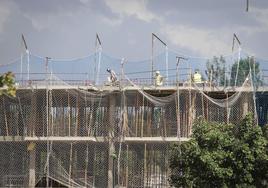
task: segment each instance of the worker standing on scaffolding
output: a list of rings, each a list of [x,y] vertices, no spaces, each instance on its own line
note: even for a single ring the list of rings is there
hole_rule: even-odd
[[[158,86],[162,86],[163,84],[163,77],[160,73],[160,71],[156,71],[155,74],[155,85]]]
[[[195,70],[195,72],[193,76],[193,79],[194,83],[199,84],[203,83],[202,82],[202,77],[198,70]]]
[[[193,76],[193,81],[195,85],[196,83],[196,86],[200,86],[204,88],[205,87],[205,83],[206,82],[202,81],[202,76],[199,72],[199,70],[195,70],[195,72]]]
[[[112,84],[116,84],[118,80],[115,72],[112,70],[108,68],[107,71],[109,74],[110,72],[110,76],[108,78],[108,82]]]

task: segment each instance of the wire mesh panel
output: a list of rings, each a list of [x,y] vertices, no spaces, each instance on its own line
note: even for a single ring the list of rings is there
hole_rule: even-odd
[[[29,173],[29,157],[27,149],[27,143],[23,143],[18,141],[19,142],[1,142],[0,145],[0,186],[3,187],[23,187],[28,185]]]
[[[107,187],[107,167],[108,163],[107,158],[107,145],[100,144],[96,145],[93,145],[89,143],[85,143],[77,142],[79,143],[61,144],[53,144],[53,152],[51,155],[51,164],[50,166],[59,168],[57,169],[51,169],[49,174],[57,179],[62,179],[66,184],[71,185],[75,187],[79,186],[90,187]]]
[[[16,98],[1,97],[2,104],[0,106],[4,110],[1,110],[0,116],[4,118],[1,122],[1,131],[3,135],[23,135],[22,133],[25,125],[25,131],[27,131],[27,136],[47,136],[45,135],[54,136],[103,136],[107,135],[108,122],[106,120],[108,116],[108,108],[106,99],[99,96],[95,96],[74,90],[37,90],[33,91],[27,91],[21,99],[19,92]]]
[[[129,146],[125,143],[121,142],[115,144],[115,151],[117,158],[114,158],[113,162],[114,168],[114,179],[115,185],[117,185],[123,187],[127,187],[128,183],[128,154]]]
[[[19,91],[17,92],[17,96],[16,98],[10,97],[4,95],[0,96],[0,119],[1,117],[0,126],[0,135],[3,136],[24,136],[27,130],[27,126],[25,125],[28,125],[32,110],[32,97],[35,93],[31,91]]]
[[[162,90],[155,88],[144,89],[136,85],[131,89],[118,88],[114,90],[93,91],[86,88],[73,87],[58,79],[65,87],[64,89],[52,86],[48,79],[46,88],[37,89],[31,88],[19,89],[15,98],[0,95],[0,135],[2,140],[0,146],[1,151],[0,166],[1,185],[10,186],[49,185],[55,182],[63,186],[72,187],[106,187],[112,184],[125,187],[168,187],[168,144],[164,139],[171,137],[190,137],[193,122],[200,116],[209,121],[233,123],[237,124],[249,111],[256,115],[256,102],[254,98],[255,94],[250,77],[236,90],[208,90],[206,86],[193,85],[193,87],[188,87],[179,86],[172,89]],[[257,112],[264,110],[265,105],[258,102]],[[266,98],[261,99],[258,95],[258,99],[264,102]]]
[[[128,187],[143,187],[144,185],[144,145],[140,145],[136,144],[137,145],[129,145],[128,156]]]
[[[169,145],[161,143],[155,144],[149,144],[139,143],[141,144],[133,143],[128,144],[123,144],[120,150],[118,145],[117,149],[117,154],[119,157],[115,165],[116,178],[115,180],[117,185],[124,187],[168,187],[168,149]]]
[[[249,75],[246,79],[241,87],[238,87],[236,91],[233,91],[232,89],[224,91],[208,91],[206,92],[202,90],[195,85],[195,88],[197,88],[197,93],[196,93],[193,101],[195,101],[195,111],[194,113],[196,117],[193,118],[201,117],[200,116],[209,121],[214,122],[219,122],[232,123],[237,124],[244,117],[249,113],[252,113],[257,121],[257,117],[255,95],[254,87]],[[199,99],[196,102],[196,97]]]
[[[168,187],[168,146],[167,144],[163,144],[157,143],[159,144],[146,144],[146,151],[145,155],[146,161],[146,165],[144,166],[145,170],[145,187]]]
[[[44,180],[43,185],[47,183],[44,179],[49,178],[55,180],[63,186],[72,187],[107,187],[108,149],[106,144],[94,144],[87,142],[43,142],[36,145],[35,167],[36,179],[36,185]]]
[[[155,103],[152,95],[152,98],[148,98],[149,93],[144,95],[138,92],[131,93],[130,92],[126,94],[126,108],[128,127],[128,136],[135,137],[147,137],[172,136],[176,135],[176,114],[175,97],[174,93],[168,94],[167,102],[160,103],[156,101]]]
[[[229,122],[232,123],[236,124],[240,122],[248,113],[250,113],[254,115],[254,117],[257,117],[256,111],[256,107],[254,103],[253,94],[253,92],[242,92],[241,95],[236,104],[235,103],[231,109],[230,107],[229,116]]]

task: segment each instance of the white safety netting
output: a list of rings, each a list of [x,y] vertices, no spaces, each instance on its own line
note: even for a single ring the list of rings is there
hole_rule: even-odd
[[[221,61],[210,58],[189,57],[184,61],[180,62],[177,73],[176,60],[177,53],[170,51],[166,62],[166,53],[154,57],[154,71],[151,70],[150,60],[135,62],[115,58],[99,53],[75,60],[48,60],[46,65],[46,58],[25,54],[21,61],[1,66],[0,71],[16,70],[16,79],[19,84],[16,97],[0,96],[0,134],[3,144],[0,145],[0,186],[6,187],[11,186],[24,187],[29,185],[30,177],[30,172],[34,172],[35,176],[34,180],[36,184],[56,181],[63,186],[76,187],[107,187],[111,182],[111,173],[115,185],[126,187],[168,187],[168,155],[169,143],[160,139],[167,138],[186,138],[191,136],[193,122],[200,116],[209,121],[233,123],[235,124],[249,112],[253,113],[257,120],[257,113],[264,114],[266,97],[256,98],[257,81],[259,78],[253,63],[248,66],[249,70],[243,71],[243,76],[238,76],[236,88],[230,79],[237,77],[227,70],[231,68],[237,58],[237,52],[225,57],[225,69],[221,69],[222,74],[212,72],[205,72],[212,62]],[[111,68],[116,71],[119,82],[114,85],[106,81],[108,75],[106,68]],[[164,77],[165,82],[163,86],[155,86],[153,74],[155,70],[159,70]],[[200,85],[192,82],[192,74],[196,67],[203,75],[204,82]],[[36,147],[29,149],[29,143],[34,143]],[[151,139],[157,142],[147,143]],[[243,52],[239,58],[243,59]],[[260,98],[263,104],[257,101]]]

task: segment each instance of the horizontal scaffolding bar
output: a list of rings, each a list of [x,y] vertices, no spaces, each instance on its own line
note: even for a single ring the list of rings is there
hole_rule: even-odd
[[[43,137],[38,137],[34,136],[36,137],[26,137],[25,136],[24,141],[65,141],[69,142],[78,141],[97,142],[104,142],[109,141],[104,137],[82,137],[76,136],[66,137],[68,136],[61,137],[57,136]],[[182,142],[189,141],[190,139],[191,138],[182,137],[180,138],[176,137],[124,137],[123,140],[123,142],[134,143],[145,143],[172,142],[177,142],[181,141]]]

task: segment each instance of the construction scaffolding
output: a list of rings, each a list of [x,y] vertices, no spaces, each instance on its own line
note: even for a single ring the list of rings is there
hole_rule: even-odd
[[[1,66],[1,73],[10,70],[16,74],[17,90],[16,98],[4,95],[0,96],[0,187],[36,187],[58,185],[64,187],[168,187],[169,164],[168,157],[171,144],[183,142],[190,139],[194,121],[200,117],[210,121],[230,123],[236,124],[249,112],[254,114],[256,122],[267,123],[267,95],[268,91],[265,84],[256,88],[254,71],[251,69],[241,85],[217,85],[206,82],[199,84],[193,83],[191,78],[195,68],[196,58],[188,59],[188,63],[177,64],[166,66],[169,77],[163,86],[155,86],[152,79],[150,67],[146,68],[145,60],[134,64],[138,72],[128,72],[133,66],[133,62],[119,59],[113,59],[97,51],[94,55],[83,58],[66,61],[39,57],[28,53],[22,56],[21,61]],[[118,73],[118,83],[105,83],[106,74],[101,75],[108,66]],[[161,70],[160,62],[167,57],[166,53],[154,58],[154,70]],[[145,80],[142,74],[150,75]],[[229,59],[234,61],[234,53]],[[203,71],[199,60],[199,70]],[[139,71],[139,66],[143,67],[143,71]],[[228,70],[224,75],[228,78]],[[172,57],[171,51],[168,58]]]

